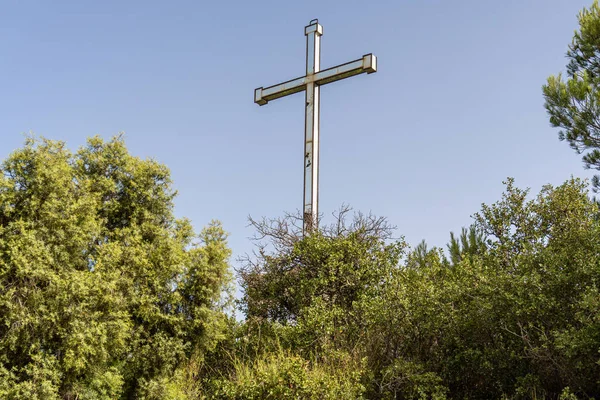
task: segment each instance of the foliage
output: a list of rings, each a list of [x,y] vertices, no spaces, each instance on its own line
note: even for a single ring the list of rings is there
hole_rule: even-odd
[[[474,224],[457,236],[451,234],[446,253],[423,242],[412,251],[383,218],[360,214],[350,216],[350,208],[343,207],[334,223],[305,237],[301,236],[301,215],[253,222],[259,243],[255,255],[246,258],[239,272],[244,295],[239,304],[247,319],[239,321],[223,312],[229,279],[227,260],[230,254],[222,227],[215,222],[195,236],[189,221],[173,218],[173,193],[167,168],[151,160],[141,160],[128,154],[120,137],[106,143],[95,137],[74,155],[59,142],[31,139],[3,163],[0,188],[0,397],[10,399],[276,399],[283,398],[456,399],[600,399],[600,222],[597,204],[588,197],[586,184],[574,178],[557,187],[547,186],[534,198],[508,180],[502,198],[474,215]]]
[[[472,225],[468,228],[462,228],[460,236],[456,237],[452,231],[450,234],[450,241],[447,246],[450,259],[449,261],[452,265],[456,265],[467,257],[472,257],[484,254],[487,250],[483,233],[479,231],[475,225]]]
[[[572,148],[579,154],[584,153],[583,160],[585,167],[600,170],[600,19],[600,7],[597,0],[588,8],[584,8],[579,14],[579,30],[575,32],[567,54],[568,63],[567,67],[566,80],[560,75],[550,76],[543,88],[546,109],[549,115],[552,126],[561,128],[559,138],[567,141]],[[595,176],[593,180],[593,186],[595,190],[600,190],[600,177]]]
[[[365,325],[361,314],[360,305],[363,300],[374,297],[380,288],[381,280],[388,276],[399,260],[406,246],[403,241],[386,242],[391,233],[391,228],[384,219],[360,214],[348,225],[345,221],[350,210],[344,207],[337,217],[336,223],[304,238],[299,237],[299,230],[287,229],[300,219],[290,216],[283,220],[254,223],[261,238],[268,237],[273,239],[272,246],[276,252],[270,253],[261,245],[257,260],[248,259],[240,272],[244,294],[242,302],[246,316],[279,323],[285,326],[292,325],[296,328],[283,332],[284,339],[302,343],[314,350],[327,348],[335,343],[345,343],[349,346],[364,333]]]
[[[70,153],[62,142],[28,138],[24,148],[16,150],[1,166],[0,182],[0,398],[40,399],[184,398],[155,390],[176,375],[179,367],[213,348],[222,334],[225,322],[221,300],[228,278],[226,235],[217,222],[195,235],[189,220],[173,218],[173,196],[168,168],[152,160],[143,160],[129,155],[121,137],[105,142],[96,136],[76,153]]]
[[[336,230],[334,226],[346,226],[342,220],[304,239],[295,236],[290,219],[256,223],[259,237],[272,237],[272,247],[260,246],[256,257],[241,271],[245,293],[243,306],[247,316],[246,329],[240,340],[260,358],[273,353],[279,344],[289,351],[308,360],[323,362],[339,352],[366,363],[361,378],[367,398],[386,399],[467,398],[471,399],[512,398],[577,398],[599,397],[600,290],[600,224],[597,204],[588,198],[585,183],[573,179],[558,187],[546,186],[535,199],[528,199],[528,191],[517,189],[510,179],[501,201],[485,206],[475,217],[475,225],[458,237],[450,236],[450,261],[440,248],[429,249],[423,244],[408,253],[404,242],[391,240],[389,227],[379,218],[359,216],[349,229]]]
[[[312,399],[316,400],[327,399],[361,399],[364,389],[360,383],[361,370],[359,365],[347,359],[332,365],[324,363],[312,363],[301,357],[280,350],[268,353],[252,361],[243,362],[237,359],[233,372],[233,376],[219,381],[215,393],[210,397],[218,399],[261,400],[298,399]]]

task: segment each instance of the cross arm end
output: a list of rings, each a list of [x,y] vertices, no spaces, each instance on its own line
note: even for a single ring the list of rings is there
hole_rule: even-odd
[[[377,72],[377,60],[376,56],[371,53],[370,53],[363,56],[363,68],[368,74],[372,73]]]
[[[266,105],[268,102],[267,100],[263,98],[262,94],[263,90],[263,86],[259,88],[255,89],[254,96],[254,102],[259,105],[262,106],[262,105]]]

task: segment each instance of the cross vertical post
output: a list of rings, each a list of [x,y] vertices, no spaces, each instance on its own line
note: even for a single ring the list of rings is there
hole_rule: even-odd
[[[306,235],[318,226],[318,200],[319,160],[319,122],[320,100],[320,88],[313,82],[306,84],[305,131],[305,137],[304,156],[305,160],[304,169],[304,198],[303,221],[303,231]],[[322,32],[322,26],[318,24],[318,21],[314,20],[305,28],[305,33],[307,42],[306,69],[306,77],[311,76],[320,71],[320,43]]]
[[[320,86],[366,72],[369,74],[377,71],[377,58],[372,54],[366,54],[362,58],[324,70],[320,70],[320,45],[323,28],[316,19],[311,21],[305,28],[305,34],[307,42],[306,59],[306,75],[286,82],[264,88],[260,87],[254,90],[254,102],[261,106],[266,105],[269,101],[303,91],[305,91],[305,132],[304,155],[303,230],[305,236],[318,228],[319,172],[319,134],[320,106]]]

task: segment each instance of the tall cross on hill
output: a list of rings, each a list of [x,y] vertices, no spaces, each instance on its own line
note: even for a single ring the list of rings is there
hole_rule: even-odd
[[[318,226],[318,194],[319,168],[319,132],[320,86],[356,75],[364,73],[372,73],[377,71],[376,56],[368,54],[359,59],[324,70],[320,70],[320,44],[323,28],[316,19],[311,21],[305,28],[305,34],[307,38],[306,67],[306,75],[286,82],[264,88],[262,87],[255,89],[254,102],[262,106],[273,100],[302,91],[306,91],[305,122],[304,169],[304,196],[303,219],[303,233],[308,234]]]

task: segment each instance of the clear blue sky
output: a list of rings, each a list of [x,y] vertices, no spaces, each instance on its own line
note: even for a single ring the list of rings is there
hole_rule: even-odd
[[[377,54],[379,71],[332,84],[322,88],[321,209],[327,217],[344,201],[356,209],[387,217],[412,245],[424,238],[432,245],[445,245],[450,232],[470,224],[481,203],[499,200],[505,177],[515,177],[518,186],[538,191],[545,183],[559,184],[571,176],[589,177],[577,155],[557,138],[557,131],[549,126],[540,89],[548,75],[564,70],[567,46],[577,25],[576,13],[592,0],[418,1],[412,0],[376,1],[50,1],[4,0],[0,14],[0,153],[2,159],[24,143],[22,133],[29,132],[64,141],[74,150],[96,133],[108,139],[122,130],[133,155],[155,158],[169,166],[178,191],[176,214],[189,217],[198,229],[213,219],[220,219],[229,233],[235,256],[251,250],[247,215],[275,217],[302,207],[303,93],[281,99],[261,108],[253,103],[253,89],[300,76],[304,71],[305,43],[303,28],[314,17],[325,27],[322,42],[322,69],[371,53]]]

